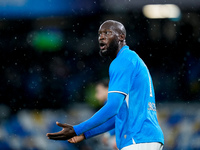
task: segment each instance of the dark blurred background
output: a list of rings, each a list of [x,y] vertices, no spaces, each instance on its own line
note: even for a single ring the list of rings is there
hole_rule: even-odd
[[[112,0],[108,1],[93,0],[89,1],[73,0],[52,0],[48,1],[30,0],[6,0],[0,2],[0,104],[2,132],[1,137],[11,133],[17,137],[18,133],[12,133],[13,126],[9,131],[3,128],[10,123],[13,117],[15,118],[24,110],[33,112],[37,114],[46,110],[50,110],[56,113],[57,110],[63,110],[68,111],[80,104],[87,107],[91,110],[96,110],[100,107],[94,98],[94,93],[95,83],[100,80],[108,77],[108,71],[111,60],[108,58],[102,58],[99,56],[98,37],[98,28],[105,20],[110,19],[119,21],[123,23],[127,31],[127,43],[132,50],[136,51],[145,62],[149,69],[153,79],[157,103],[160,109],[175,103],[177,107],[184,105],[181,109],[186,108],[193,110],[193,105],[199,105],[200,99],[200,2],[193,0],[155,1]],[[0,143],[9,149],[18,149],[15,144],[14,148],[0,138]],[[195,123],[195,129],[200,135],[200,128]],[[167,149],[174,149],[178,144],[176,143]],[[30,145],[23,149],[38,148]],[[177,125],[177,119],[176,117],[171,123]],[[152,12],[156,12],[157,16],[151,16]],[[195,107],[197,113],[200,109]],[[184,119],[184,114],[179,115]],[[166,7],[166,3],[171,5]],[[66,115],[61,113],[59,116]],[[81,122],[76,120],[74,123]],[[172,17],[167,15],[171,13]],[[40,149],[46,149],[45,146]],[[148,10],[146,7],[151,6]],[[195,114],[192,115],[196,118]]]

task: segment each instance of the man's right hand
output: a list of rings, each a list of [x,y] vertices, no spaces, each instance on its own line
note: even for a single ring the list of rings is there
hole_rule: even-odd
[[[67,140],[75,136],[76,136],[76,134],[74,130],[73,126],[72,126],[68,124],[62,124],[58,122],[56,122],[57,125],[63,128],[61,131],[54,133],[47,133],[47,135],[46,135],[49,139],[56,140]]]

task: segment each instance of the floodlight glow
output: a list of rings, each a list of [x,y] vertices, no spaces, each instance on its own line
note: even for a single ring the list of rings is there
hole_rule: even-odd
[[[180,17],[181,11],[180,13],[180,9],[177,5],[171,4],[166,4],[162,5],[160,4],[156,4],[154,5],[145,5],[143,8],[143,14],[148,18],[155,19],[170,18],[176,18]]]

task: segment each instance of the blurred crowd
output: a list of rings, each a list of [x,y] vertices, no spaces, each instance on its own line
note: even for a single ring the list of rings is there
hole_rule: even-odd
[[[92,150],[97,149],[95,150],[102,149],[109,150],[110,146],[106,146],[101,143],[101,136],[96,137],[80,143],[78,144],[71,144],[66,141],[54,141],[50,140],[46,137],[46,133],[51,132],[58,132],[61,128],[56,125],[56,121],[64,123],[69,122],[72,124],[76,124],[81,122],[87,119],[93,115],[94,110],[84,104],[76,104],[66,111],[67,110],[52,110],[48,109],[42,110],[25,110],[18,111],[15,115],[11,115],[9,108],[4,105],[0,105],[0,110],[1,114],[0,119],[1,119],[0,126],[0,149],[5,150],[64,150]]]
[[[164,133],[165,139],[165,144],[164,149],[167,150],[196,150],[200,149],[200,141],[199,143],[200,137],[200,107],[199,103],[195,104],[191,104],[187,103],[186,104],[176,103],[169,103],[167,104],[161,104],[157,107],[158,109],[159,122],[161,126]]]
[[[50,109],[38,110],[21,110],[16,114],[11,116],[9,108],[4,105],[0,106],[1,117],[0,128],[0,148],[3,150],[55,150],[103,150],[114,150],[113,143],[113,137],[110,137],[105,140],[104,134],[84,141],[78,144],[71,144],[66,141],[54,141],[48,140],[46,136],[45,136],[47,132],[56,132],[60,130],[60,127],[56,126],[55,122],[65,122],[73,124],[77,124],[87,119],[92,116],[95,111],[89,106],[85,104],[81,103],[73,105],[70,109],[65,110],[61,109],[54,110]],[[159,122],[161,126],[165,136],[165,143],[164,150],[200,150],[200,145],[199,141],[200,137],[200,104],[192,104],[192,105],[176,103],[169,103],[167,104],[159,104],[157,108],[158,110]]]

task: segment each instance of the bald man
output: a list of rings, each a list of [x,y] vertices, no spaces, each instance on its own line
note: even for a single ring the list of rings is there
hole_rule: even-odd
[[[55,133],[48,133],[47,136],[49,139],[60,140],[67,140],[71,143],[76,143],[86,139],[105,132],[115,128],[116,140],[118,149],[123,150],[162,150],[164,142],[164,137],[158,122],[157,118],[155,100],[154,90],[151,77],[148,68],[140,57],[126,45],[126,31],[123,25],[119,22],[112,20],[107,20],[99,27],[99,36],[100,56],[109,56],[112,60],[109,69],[109,74],[110,78],[108,92],[108,99],[106,104],[88,120],[77,125],[73,126],[66,124],[57,123],[57,125],[63,128],[62,131]]]

